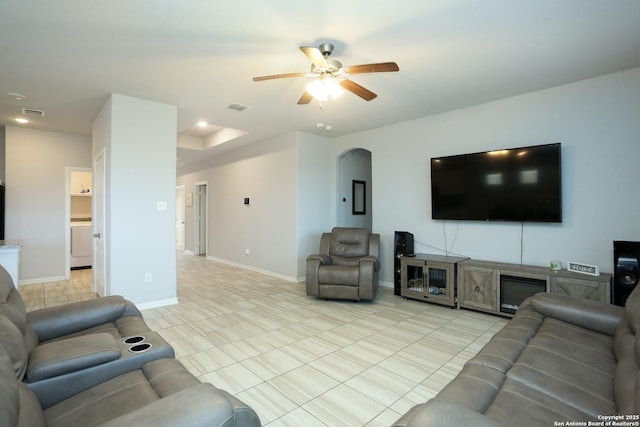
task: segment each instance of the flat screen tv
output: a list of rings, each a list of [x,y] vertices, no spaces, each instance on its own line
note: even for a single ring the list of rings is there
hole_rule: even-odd
[[[561,143],[552,144],[432,158],[431,163],[431,180],[432,218],[446,220],[509,221],[524,222],[562,222],[561,173]]]

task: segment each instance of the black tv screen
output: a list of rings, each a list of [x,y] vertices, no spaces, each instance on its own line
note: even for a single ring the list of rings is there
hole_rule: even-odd
[[[538,222],[562,222],[561,173],[561,143],[551,144],[434,158],[431,159],[431,180],[432,218],[446,220],[464,220]]]

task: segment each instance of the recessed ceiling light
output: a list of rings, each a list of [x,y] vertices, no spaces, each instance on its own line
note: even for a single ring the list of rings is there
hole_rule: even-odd
[[[27,98],[23,95],[18,93],[9,92],[5,94],[7,95],[5,96],[10,97],[16,100],[21,101]]]
[[[198,127],[203,128],[207,126],[208,125],[206,121],[199,121],[197,124]]]
[[[24,118],[19,117],[14,119],[15,121],[21,124],[24,124],[29,123],[29,120]]]

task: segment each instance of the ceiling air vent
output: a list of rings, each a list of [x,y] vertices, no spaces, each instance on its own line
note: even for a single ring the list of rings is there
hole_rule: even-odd
[[[31,108],[22,108],[22,114],[29,116],[40,117],[44,117],[45,115],[45,111]]]
[[[232,102],[226,106],[226,108],[238,111],[243,111],[249,108],[249,106],[240,103],[234,102]]]

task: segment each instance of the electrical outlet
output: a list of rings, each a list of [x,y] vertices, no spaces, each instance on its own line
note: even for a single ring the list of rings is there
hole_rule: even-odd
[[[152,282],[152,273],[149,272],[145,274],[145,282],[148,283]]]
[[[250,255],[250,249],[248,248],[246,249],[245,250],[245,255]]]

